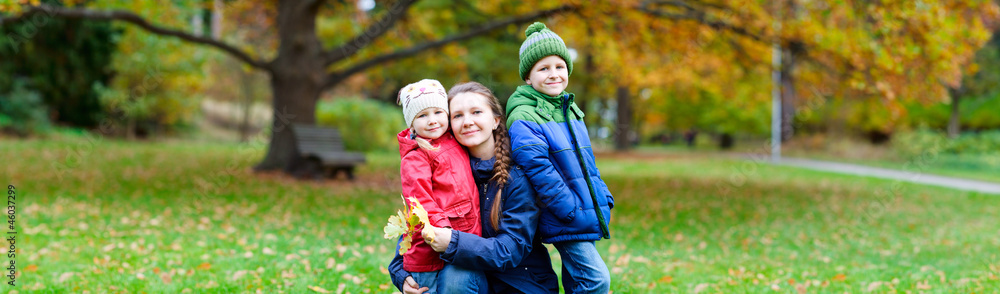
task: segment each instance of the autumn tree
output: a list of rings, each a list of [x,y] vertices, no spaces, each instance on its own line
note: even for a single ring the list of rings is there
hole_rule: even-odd
[[[970,68],[974,54],[990,37],[984,24],[997,19],[997,4],[990,1],[849,1],[836,4],[827,2],[787,0],[777,1],[718,1],[624,0],[601,2],[580,10],[581,19],[594,19],[603,15],[604,22],[577,21],[566,27],[575,28],[575,36],[567,39],[588,42],[584,47],[594,49],[584,55],[595,56],[595,70],[615,74],[606,76],[619,86],[601,88],[607,97],[624,92],[620,86],[665,87],[665,91],[688,97],[723,97],[718,107],[746,106],[749,101],[766,102],[759,93],[766,93],[771,86],[770,81],[752,76],[769,75],[771,68],[771,46],[781,47],[782,66],[777,69],[781,74],[783,114],[782,133],[788,138],[798,105],[822,104],[832,96],[885,106],[888,113],[870,128],[888,133],[905,114],[904,101],[940,101],[949,97],[947,89],[956,85],[965,71]],[[626,122],[618,124],[617,130],[628,132]]]
[[[948,97],[946,89],[956,84],[976,51],[988,40],[989,35],[983,24],[997,18],[997,5],[988,1],[927,1],[918,3],[910,1],[849,1],[838,5],[822,2],[785,0],[773,2],[738,1],[717,5],[706,1],[647,1],[641,9],[655,15],[676,21],[700,23],[703,27],[728,32],[735,36],[764,43],[776,42],[783,48],[782,68],[784,101],[786,106],[797,99],[796,90],[806,85],[822,95],[872,98],[887,106],[892,116],[905,116],[900,101],[935,101]],[[808,77],[805,85],[794,78]],[[892,128],[893,118],[885,128]]]

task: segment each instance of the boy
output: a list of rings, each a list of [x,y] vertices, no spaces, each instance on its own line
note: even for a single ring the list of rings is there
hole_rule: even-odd
[[[566,46],[562,39],[543,24],[536,22],[526,29],[526,39],[520,49],[519,74],[526,84],[518,87],[507,102],[508,125],[514,162],[524,168],[542,206],[538,230],[543,242],[553,244],[560,253],[563,263],[563,288],[568,293],[608,293],[610,286],[610,275],[607,267],[596,248],[595,241],[610,237],[608,225],[614,200],[597,169],[582,111],[574,102],[574,94],[565,92],[573,66]]]

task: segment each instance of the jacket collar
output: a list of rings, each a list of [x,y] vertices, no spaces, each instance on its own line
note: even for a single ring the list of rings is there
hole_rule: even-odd
[[[535,111],[542,116],[554,120],[554,117],[562,117],[562,106],[568,102],[571,112],[577,116],[577,119],[582,119],[585,115],[574,102],[575,98],[575,94],[564,91],[558,96],[551,96],[537,91],[529,85],[523,85],[518,87],[507,102],[506,112],[510,114],[514,108],[524,105],[531,106],[535,106]]]
[[[489,181],[493,174],[493,168],[495,161],[495,157],[487,160],[483,160],[470,156],[470,164],[475,181],[480,184]]]
[[[399,151],[401,156],[405,155],[409,152],[413,150],[419,149],[417,142],[411,138],[412,134],[412,129],[408,128],[397,134],[397,140],[399,144]],[[439,138],[428,141],[432,145],[441,148],[449,147],[453,144],[457,144],[457,142],[451,139],[454,137],[450,129],[449,129]]]

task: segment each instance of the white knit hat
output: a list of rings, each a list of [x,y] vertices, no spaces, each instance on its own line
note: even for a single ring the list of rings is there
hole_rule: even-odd
[[[429,79],[425,79],[418,82],[410,84],[400,90],[397,103],[403,107],[403,111],[405,122],[408,127],[412,127],[412,122],[417,113],[429,107],[437,107],[443,109],[447,114],[448,110],[448,106],[446,90],[437,80]]]

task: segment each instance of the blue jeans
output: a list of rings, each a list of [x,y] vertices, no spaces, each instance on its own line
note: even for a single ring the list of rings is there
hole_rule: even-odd
[[[458,266],[446,264],[442,270],[430,272],[411,272],[410,274],[420,287],[428,287],[429,289],[425,294],[475,293],[487,293],[488,289],[485,274],[481,271],[477,271],[471,270]]]
[[[562,278],[563,288],[566,293],[608,293],[610,289],[610,283],[611,279],[608,268],[597,250],[594,241],[571,241],[554,243],[554,247],[559,251],[562,261]]]

